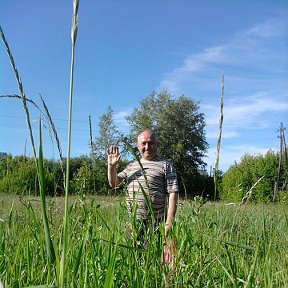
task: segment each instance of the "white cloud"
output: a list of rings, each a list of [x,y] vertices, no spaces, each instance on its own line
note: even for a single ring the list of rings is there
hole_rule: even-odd
[[[208,124],[207,134],[206,132],[206,137],[209,139],[218,139],[219,135],[219,128],[215,125],[214,124],[211,128]],[[224,131],[222,128],[222,134],[221,138],[224,139],[228,139],[238,137],[240,133],[237,131],[230,131],[225,128],[224,127]]]
[[[133,109],[129,109],[124,111],[119,111],[115,113],[113,117],[116,125],[119,130],[124,133],[129,132],[129,125],[126,119],[126,117],[130,115],[132,110]]]
[[[246,153],[254,154],[264,154],[270,149],[277,151],[278,147],[268,147],[274,144],[272,131],[276,131],[280,121],[287,121],[288,109],[288,91],[287,70],[288,57],[287,52],[288,44],[285,40],[288,33],[287,20],[279,19],[269,19],[266,21],[234,35],[230,40],[186,57],[180,66],[165,74],[160,86],[166,88],[175,94],[196,95],[201,99],[200,110],[205,114],[207,139],[210,146],[206,160],[208,167],[215,166],[216,152],[216,143],[219,133],[219,121],[220,109],[219,100],[221,92],[221,73],[224,72],[225,76],[224,109],[224,117],[220,156],[219,169],[225,171],[236,161],[239,162]]]
[[[274,50],[275,41],[275,37],[280,36],[284,37],[288,35],[287,20],[279,19],[268,19],[267,21],[255,25],[249,29],[240,33],[235,34],[229,41],[205,49],[201,52],[186,56],[183,61],[182,65],[165,74],[159,86],[166,88],[174,93],[179,93],[188,82],[192,88],[199,87],[205,90],[207,85],[211,87],[209,82],[214,81],[211,73],[217,71],[217,74],[222,71],[229,71],[232,69],[233,73],[239,72],[239,69],[244,69],[246,77],[246,84],[251,81],[250,77],[247,73],[252,69],[272,70],[274,65],[273,60],[282,57],[286,57],[286,64],[288,59],[286,48]],[[254,85],[256,78],[258,82],[264,74],[261,70],[257,72],[258,77],[254,78]],[[205,75],[201,74],[200,82],[197,74],[205,72]],[[287,73],[287,64],[283,72]],[[265,82],[271,79],[261,79]],[[287,41],[285,45],[288,49]],[[278,67],[280,72],[282,68]]]
[[[259,126],[265,125],[267,119],[260,117],[264,114],[270,112],[283,112],[288,111],[288,103],[284,103],[279,99],[275,98],[277,97],[272,98],[264,93],[260,93],[254,95],[243,97],[235,98],[231,100],[226,103],[224,95],[224,107],[223,109],[224,119],[223,123],[231,125],[235,124],[237,125],[244,126],[248,123],[255,123],[257,122]],[[215,124],[219,122],[219,115],[220,113],[218,105],[205,105],[201,105],[202,110],[206,116],[206,120],[207,124]]]
[[[264,22],[259,24],[254,25],[254,26],[245,32],[245,34],[249,37],[257,37],[266,38],[278,36],[282,36],[287,35],[287,22],[281,20],[281,18],[277,19],[273,18],[270,18]]]
[[[178,85],[180,84],[188,78],[191,77],[191,73],[195,73],[207,68],[212,64],[226,63],[225,57],[225,53],[226,47],[216,46],[218,47],[213,47],[209,48],[202,52],[198,54],[187,56],[184,60],[183,65],[177,68],[166,74],[160,85],[162,87],[164,87],[173,92],[178,90]]]
[[[131,114],[131,111],[129,110],[125,111],[119,111],[115,113],[114,114],[114,119],[117,123],[121,123],[126,122],[126,119],[125,118]]]

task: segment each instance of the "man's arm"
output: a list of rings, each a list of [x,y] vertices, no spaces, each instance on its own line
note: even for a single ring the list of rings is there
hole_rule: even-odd
[[[165,226],[165,229],[164,234],[166,238],[167,234],[167,233],[170,228],[171,230],[172,224],[172,220],[174,219],[177,209],[178,197],[178,193],[170,193],[169,196],[168,210],[167,215]]]
[[[121,182],[121,181],[117,175],[117,167],[116,169],[119,159],[120,161],[121,155],[119,154],[118,147],[116,146],[111,146],[110,149],[108,149],[107,153],[108,169],[107,173],[109,184],[111,188],[115,188],[119,186]]]
[[[119,177],[117,176],[117,172],[116,165],[109,166],[109,163],[108,165],[108,178],[109,184],[111,188],[115,188],[118,187],[121,182],[120,181]]]

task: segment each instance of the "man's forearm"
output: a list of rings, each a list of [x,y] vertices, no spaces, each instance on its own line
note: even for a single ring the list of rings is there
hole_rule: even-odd
[[[117,187],[120,183],[119,179],[117,175],[116,165],[110,166],[108,164],[108,179],[110,187],[113,188]]]
[[[167,225],[171,225],[171,223],[174,218],[176,214],[177,209],[178,197],[178,193],[170,193],[169,196],[168,210],[167,214],[166,223]]]

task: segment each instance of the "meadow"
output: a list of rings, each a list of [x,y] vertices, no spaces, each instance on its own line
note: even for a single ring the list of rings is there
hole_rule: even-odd
[[[27,123],[38,179],[40,197],[24,196],[16,196],[12,194],[0,194],[0,287],[138,287],[288,287],[288,222],[287,207],[280,204],[256,205],[249,204],[249,199],[243,204],[226,205],[219,202],[207,202],[201,198],[196,198],[192,201],[180,200],[176,220],[167,239],[163,237],[164,227],[160,226],[155,232],[143,237],[149,242],[144,245],[142,240],[136,239],[130,232],[125,203],[123,196],[104,196],[70,195],[70,155],[74,70],[74,51],[78,27],[78,0],[73,0],[72,34],[72,46],[70,74],[69,112],[65,185],[65,197],[46,197],[47,192],[42,145],[42,119],[39,120],[39,151],[37,155],[27,102],[31,102],[26,96],[13,56],[1,27],[0,35],[16,78],[20,95],[7,95],[21,100]],[[224,76],[222,82],[220,130],[217,145],[217,160],[214,171],[215,186],[216,188],[223,112]],[[60,145],[52,119],[43,99],[41,98],[47,118],[58,146]],[[172,261],[168,263],[163,262],[163,251],[166,244],[170,249]],[[62,159],[61,149],[58,148],[60,157]]]
[[[149,244],[145,247],[134,241],[127,231],[127,216],[124,197],[120,196],[101,197],[95,196],[70,196],[69,201],[69,222],[64,283],[64,287],[288,287],[288,218],[287,207],[276,204],[267,205],[263,204],[227,205],[223,203],[206,202],[200,197],[192,201],[181,200],[178,209],[177,217],[167,243],[173,238],[175,242],[172,264],[163,264],[163,227],[149,237]],[[65,202],[64,197],[46,198],[47,213],[51,236],[55,249],[56,260],[54,265],[50,262],[45,246],[45,236],[41,214],[41,200],[37,197],[22,197],[1,194],[0,219],[0,280],[5,287],[59,287],[60,266],[58,261],[61,257],[62,225]]]

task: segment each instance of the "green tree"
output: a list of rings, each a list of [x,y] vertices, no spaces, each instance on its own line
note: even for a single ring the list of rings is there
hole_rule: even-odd
[[[119,143],[120,139],[120,134],[115,124],[114,125],[113,115],[113,111],[110,105],[107,109],[106,113],[103,114],[100,118],[98,128],[99,126],[99,135],[95,140],[93,150],[95,153],[96,158],[102,158],[100,159],[106,158],[106,152],[108,148],[112,145],[116,145]]]
[[[105,194],[109,193],[109,187],[107,179],[107,163],[106,157],[107,149],[112,145],[119,145],[121,137],[119,132],[114,122],[113,117],[113,109],[109,106],[104,114],[100,117],[98,126],[99,130],[99,135],[95,139],[93,143],[93,150],[94,154],[91,158],[92,162],[89,167],[91,176],[88,178],[92,178],[92,182],[90,185],[90,191],[93,183],[93,192],[99,194]],[[83,171],[79,171],[78,174],[83,173]]]
[[[146,98],[141,101],[139,107],[134,109],[131,114],[127,119],[131,127],[130,136],[131,140],[136,142],[136,138],[139,132],[145,129],[151,129],[155,131],[159,139],[159,146],[158,151],[160,155],[170,160],[177,169],[181,184],[189,188],[189,192],[196,194],[202,193],[201,189],[197,188],[198,191],[192,191],[190,190],[197,187],[194,176],[199,176],[198,170],[203,170],[206,164],[203,160],[208,147],[205,136],[205,127],[204,114],[199,112],[199,104],[193,100],[184,96],[177,98],[173,98],[167,90],[164,90],[159,93],[153,92]]]

